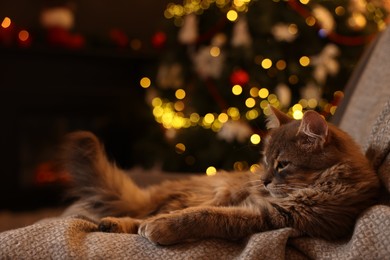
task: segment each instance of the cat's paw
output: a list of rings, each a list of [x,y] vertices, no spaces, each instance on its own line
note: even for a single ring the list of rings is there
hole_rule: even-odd
[[[138,234],[146,238],[155,244],[162,245],[170,245],[175,244],[184,240],[185,233],[183,229],[177,221],[175,221],[175,218],[165,217],[158,217],[146,220],[141,223],[138,230]]]
[[[98,230],[102,232],[113,233],[124,233],[124,231],[120,222],[118,218],[108,217],[106,217],[101,220],[98,226]]]
[[[98,226],[99,231],[103,232],[114,233],[128,233],[135,234],[137,233],[140,222],[139,220],[127,217],[121,218],[110,217],[106,217],[101,220]]]

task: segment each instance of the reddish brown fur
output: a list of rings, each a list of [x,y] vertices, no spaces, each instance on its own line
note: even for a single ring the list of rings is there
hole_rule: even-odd
[[[379,188],[379,181],[359,147],[347,134],[336,127],[327,123],[315,112],[307,112],[301,121],[292,120],[277,110],[273,109],[279,127],[270,130],[264,149],[265,168],[256,173],[246,172],[222,172],[212,177],[200,176],[178,181],[169,181],[144,189],[137,187],[127,175],[107,160],[102,146],[94,135],[88,132],[79,132],[71,134],[65,143],[62,155],[63,164],[71,173],[75,181],[74,194],[79,196],[82,202],[90,206],[90,210],[100,218],[104,217],[99,226],[101,231],[137,233],[158,244],[172,244],[194,239],[212,238],[239,239],[257,232],[287,227],[295,228],[304,235],[333,239],[345,237],[351,233],[357,216],[365,209],[376,202]]]

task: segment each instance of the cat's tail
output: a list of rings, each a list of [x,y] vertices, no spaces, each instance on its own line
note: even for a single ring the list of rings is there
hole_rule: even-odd
[[[136,185],[124,171],[108,160],[103,145],[93,133],[86,131],[76,131],[65,136],[64,141],[61,143],[58,161],[61,168],[70,174],[72,182],[72,187],[69,192],[72,197],[76,197],[80,199],[83,205],[86,205],[91,212],[97,217],[112,216],[121,216],[125,215],[135,217],[141,217],[148,214],[148,205],[150,205],[150,198],[147,192]]]

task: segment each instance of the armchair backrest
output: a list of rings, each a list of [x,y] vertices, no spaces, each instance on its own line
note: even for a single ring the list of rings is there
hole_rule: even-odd
[[[367,147],[368,138],[371,133],[372,128],[376,121],[379,115],[383,110],[386,104],[390,99],[390,27],[388,27],[379,34],[374,41],[370,43],[358,64],[345,89],[345,96],[331,121],[347,132],[352,135],[355,140],[364,147]]]

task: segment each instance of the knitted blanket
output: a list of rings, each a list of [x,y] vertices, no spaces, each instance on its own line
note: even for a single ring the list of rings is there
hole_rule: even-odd
[[[346,241],[331,242],[307,237],[299,237],[293,229],[287,228],[255,234],[241,241],[231,242],[215,239],[211,239],[169,246],[157,246],[140,236],[133,234],[115,234],[98,232],[96,222],[84,216],[76,215],[65,217],[46,219],[29,226],[0,233],[0,259],[329,259],[390,259],[390,207],[386,203],[373,206],[361,214],[356,223],[352,237]],[[390,183],[390,102],[387,102],[372,130],[366,149],[382,182],[386,188],[384,195],[388,198]]]

